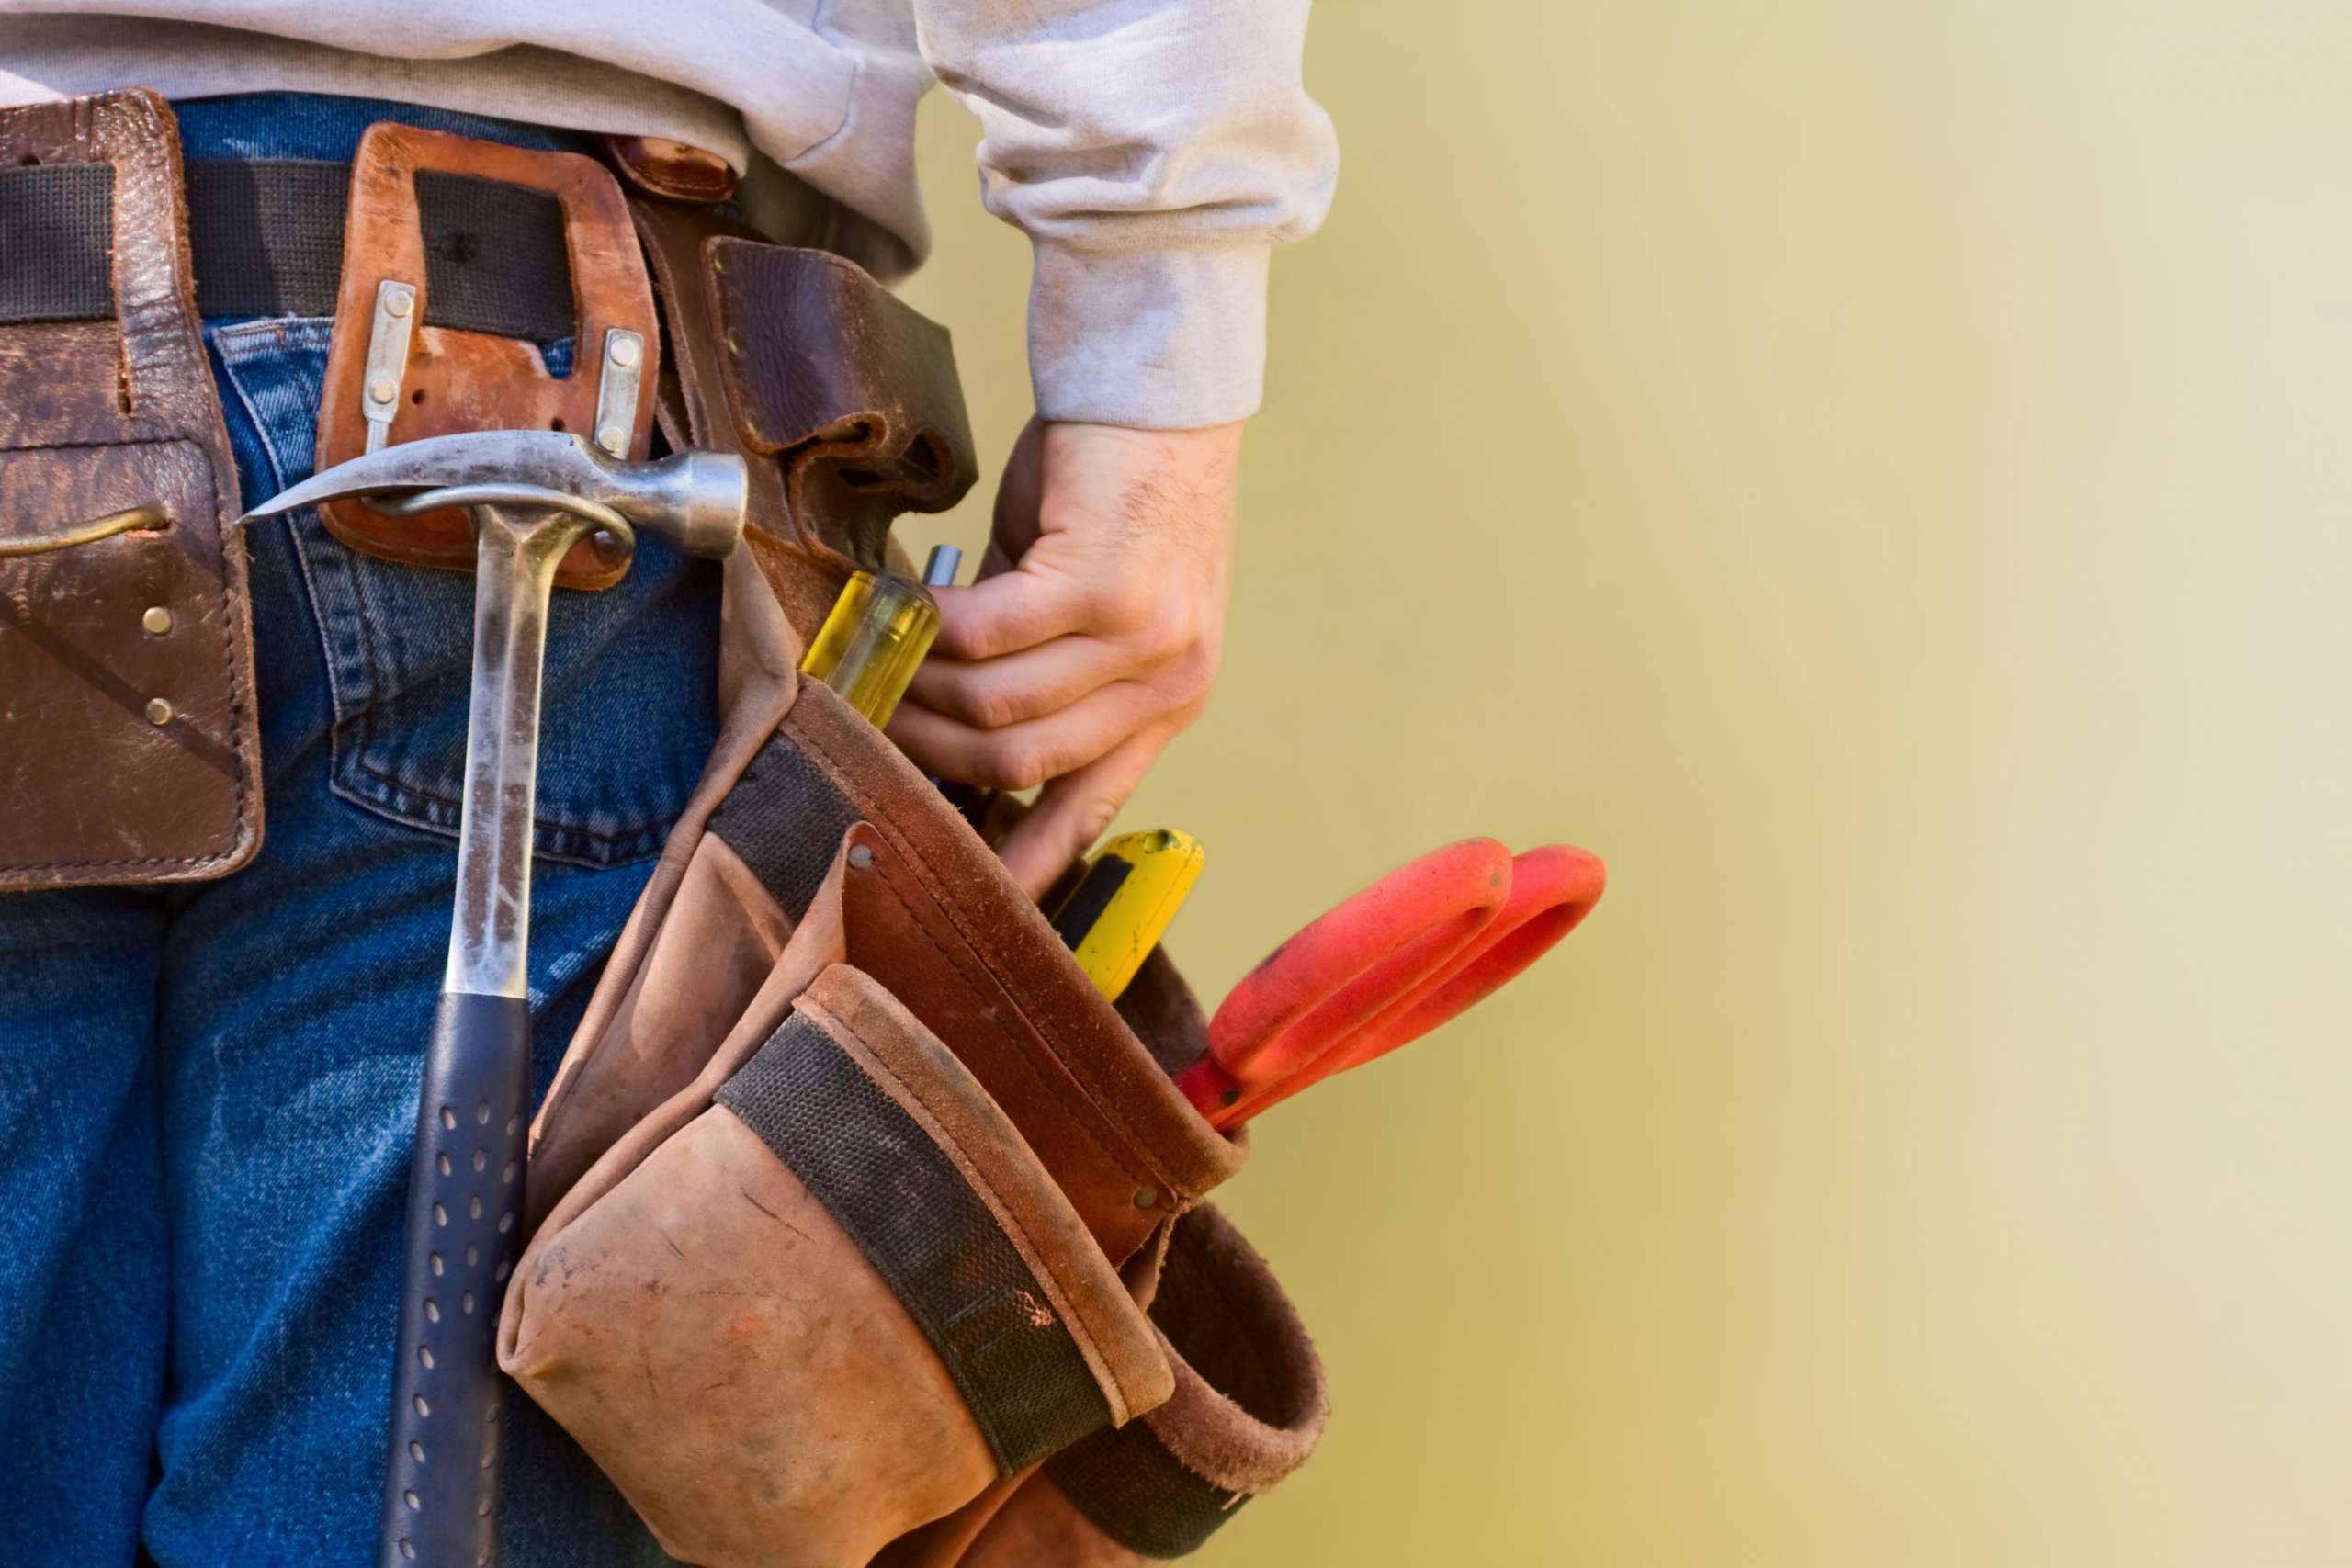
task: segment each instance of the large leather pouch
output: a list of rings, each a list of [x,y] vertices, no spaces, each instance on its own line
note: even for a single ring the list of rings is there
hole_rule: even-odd
[[[262,840],[262,787],[251,625],[235,471],[197,318],[175,125],[160,97],[135,90],[0,110],[0,889],[186,881],[221,876],[249,861]],[[94,521],[131,513],[141,525],[91,542],[40,547]]]
[[[1095,1431],[1122,1425],[1167,1400],[1173,1379],[1162,1347],[1039,1160],[978,1085],[912,1014],[869,976],[840,961],[839,924],[820,919],[801,928],[781,964],[796,979],[815,972],[788,1006],[757,1005],[685,1091],[612,1149],[551,1213],[519,1266],[501,1317],[501,1363],[597,1460],[672,1555],[704,1568],[862,1568],[888,1540],[952,1511]]]

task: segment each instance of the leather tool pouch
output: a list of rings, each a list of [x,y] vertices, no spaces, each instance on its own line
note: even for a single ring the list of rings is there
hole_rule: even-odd
[[[751,548],[798,641],[811,637],[854,570],[888,567],[888,525],[899,513],[944,511],[963,496],[977,477],[972,438],[946,332],[890,294],[854,264],[820,249],[763,243],[739,224],[707,210],[639,200],[631,208],[667,313],[673,373],[664,378],[658,416],[672,445],[737,452],[746,458],[752,479]]]
[[[673,1554],[712,1568],[785,1563],[856,1568],[894,1538],[1016,1486],[1026,1471],[1091,1432],[1118,1427],[1165,1402],[1174,1375],[1138,1309],[1170,1224],[1240,1166],[1247,1147],[1211,1130],[1175,1089],[1161,1061],[1188,1061],[1206,1045],[1202,1014],[1165,957],[1153,960],[1115,1010],[1094,991],[1039,911],[948,804],[886,740],[819,683],[778,682],[727,737],[619,946],[536,1125],[529,1194],[539,1219],[503,1308],[501,1362],[605,1467]],[[862,1081],[899,1105],[922,1130],[872,1115]]]
[[[162,100],[141,90],[0,110],[0,889],[198,880],[232,873],[253,856],[262,837],[260,749],[254,704],[254,655],[235,472],[197,319],[175,126]],[[107,518],[128,530],[75,544]]]

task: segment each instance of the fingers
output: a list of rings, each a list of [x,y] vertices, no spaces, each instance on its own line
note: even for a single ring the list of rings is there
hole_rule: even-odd
[[[907,699],[920,706],[979,728],[997,728],[1061,710],[1099,687],[1148,671],[1129,649],[1092,636],[1059,637],[1038,647],[989,660],[970,660],[932,655],[914,673]]]
[[[902,704],[888,726],[888,734],[917,765],[936,775],[998,789],[1023,790],[1092,764],[1144,728],[1166,717],[1170,707],[1166,697],[1142,682],[1120,681],[1093,690],[1075,703],[1047,716],[994,728],[978,727],[911,704]]]
[[[1042,898],[1058,876],[1104,833],[1174,733],[1172,726],[1155,725],[1137,731],[1100,759],[1051,783],[998,847],[1007,869],[1033,898]]]
[[[1086,628],[1095,616],[1095,589],[1081,578],[1049,570],[1020,570],[1004,571],[965,587],[940,587],[933,591],[941,609],[941,623],[933,651],[958,660],[984,660],[1034,647],[1047,640]]]

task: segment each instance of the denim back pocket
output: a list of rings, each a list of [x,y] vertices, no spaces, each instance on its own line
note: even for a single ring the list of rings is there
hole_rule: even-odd
[[[601,593],[559,590],[549,616],[536,818],[537,855],[599,867],[655,856],[698,777],[716,730],[716,674],[720,581],[717,570],[642,537],[628,576]],[[458,829],[471,667],[472,575],[390,562],[358,553],[334,538],[313,512],[288,521],[332,685],[331,787],[338,796],[396,821],[450,835]],[[220,325],[209,334],[231,387],[257,431],[277,491],[313,473],[313,440],[332,321],[300,317]]]

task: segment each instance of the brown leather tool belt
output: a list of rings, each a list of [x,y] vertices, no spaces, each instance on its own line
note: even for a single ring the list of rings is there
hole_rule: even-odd
[[[613,142],[613,164],[383,124],[371,129],[354,165],[269,160],[183,164],[172,113],[156,95],[138,89],[0,111],[0,890],[209,879],[237,869],[260,845],[263,807],[251,629],[235,474],[198,327],[203,317],[332,314],[338,321],[319,424],[321,467],[369,447],[465,429],[569,427],[617,453],[641,457],[662,444],[741,452],[752,461],[754,552],[792,626],[807,636],[856,566],[881,566],[895,515],[953,505],[974,479],[972,447],[947,336],[822,243],[839,211],[811,190],[773,206],[798,244],[775,244],[711,199],[728,190],[688,150]],[[330,510],[327,525],[352,547],[421,565],[468,570],[471,535],[453,515],[392,519],[352,502]],[[567,586],[606,587],[624,568],[591,540],[564,563]],[[571,374],[550,376],[542,351],[573,344]]]

